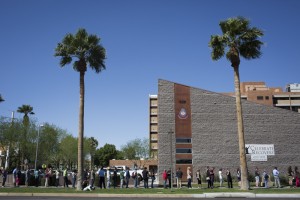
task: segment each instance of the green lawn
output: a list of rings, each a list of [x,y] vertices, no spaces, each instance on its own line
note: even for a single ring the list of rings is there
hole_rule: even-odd
[[[47,188],[41,187],[35,188],[37,187],[20,187],[18,188],[0,188],[0,193],[90,193],[117,194],[197,194],[217,192],[250,192],[260,194],[275,194],[279,193],[284,194],[290,193],[294,194],[299,193],[300,195],[300,188],[279,188],[281,189],[273,188],[266,189],[262,188],[253,188],[248,191],[242,191],[238,188],[229,189],[227,188],[219,188],[209,189],[205,188],[201,189],[196,188],[190,189],[185,188],[179,189],[172,189],[174,190],[157,188],[151,189],[141,189],[143,188],[136,189],[132,188],[126,189],[101,189],[97,188],[93,191],[77,191],[76,189],[68,188],[57,188],[51,187]]]

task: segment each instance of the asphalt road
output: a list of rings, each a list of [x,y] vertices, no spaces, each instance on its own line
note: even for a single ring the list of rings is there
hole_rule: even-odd
[[[32,197],[16,196],[11,197],[13,196],[6,197],[8,196],[2,196],[0,199],[11,200],[21,200],[19,199],[26,200],[30,200],[34,199],[41,200],[69,200],[73,199],[74,200],[78,199],[95,200],[103,199],[108,200],[118,200],[122,199],[129,200],[133,199],[138,200],[142,200],[146,199],[149,200],[153,200],[173,199],[175,198],[146,198],[144,197],[140,198],[130,197],[126,198],[114,197]],[[225,198],[214,198],[212,199],[219,200],[247,200],[251,199],[256,200],[263,200],[268,199],[266,198],[227,198],[223,197]],[[191,200],[200,199],[202,198],[184,198],[180,197],[182,198],[176,198],[174,199],[187,200]],[[276,200],[285,200],[288,198],[276,198]],[[297,200],[295,199],[300,200],[300,198],[289,198],[287,199]],[[269,199],[274,199],[273,196],[272,198],[267,198]]]

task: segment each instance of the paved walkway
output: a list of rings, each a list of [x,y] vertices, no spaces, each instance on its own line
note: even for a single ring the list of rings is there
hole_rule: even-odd
[[[96,193],[89,193],[88,191],[85,193],[23,193],[5,192],[0,192],[0,196],[38,196],[43,197],[47,196],[78,197],[130,197],[149,198],[147,197],[155,198],[153,197],[160,198],[223,198],[227,197],[238,198],[300,198],[300,194],[257,194],[250,192],[226,192],[226,187],[222,187],[219,192],[212,193],[194,194],[162,194],[158,193],[154,194],[153,193],[149,194],[118,194]],[[193,190],[203,190],[203,192],[210,190],[205,188],[201,189],[195,188],[190,189]],[[280,188],[271,188],[273,189],[280,190]],[[41,186],[39,188],[45,189],[45,187]],[[50,188],[57,188],[52,186]],[[109,189],[113,191],[113,188]],[[175,187],[174,190],[178,190]],[[25,187],[24,185],[20,187]],[[162,187],[158,189],[163,189]],[[61,186],[58,188],[62,188]],[[7,187],[10,188],[12,187]],[[1,187],[0,190],[1,191]]]

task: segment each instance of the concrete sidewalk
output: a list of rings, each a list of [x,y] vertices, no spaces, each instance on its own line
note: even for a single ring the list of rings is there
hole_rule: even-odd
[[[248,192],[240,192],[232,193],[226,192],[222,193],[214,193],[192,194],[110,194],[96,193],[98,194],[92,193],[38,193],[1,193],[0,191],[0,196],[27,196],[44,197],[49,196],[53,197],[57,196],[66,197],[125,197],[154,198],[224,198],[228,197],[239,198],[300,198],[300,193],[298,194],[256,194]]]

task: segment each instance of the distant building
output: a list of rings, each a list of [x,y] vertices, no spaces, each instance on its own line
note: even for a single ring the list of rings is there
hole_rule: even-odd
[[[241,98],[249,101],[261,104],[273,106],[285,109],[294,111],[300,113],[300,84],[294,83],[296,84],[291,84],[287,85],[285,93],[281,88],[277,87],[273,88],[269,87],[266,86],[264,82],[242,82],[241,85]],[[235,93],[231,92],[233,93],[223,93],[231,96],[235,96]]]
[[[149,115],[150,113],[149,120],[149,130],[150,154],[150,158],[155,159],[157,159],[158,153],[157,154],[158,144],[157,145],[158,137],[158,102],[157,95],[149,95]]]
[[[288,84],[286,88],[287,92],[300,92],[300,84],[299,83],[295,83],[293,84]]]

